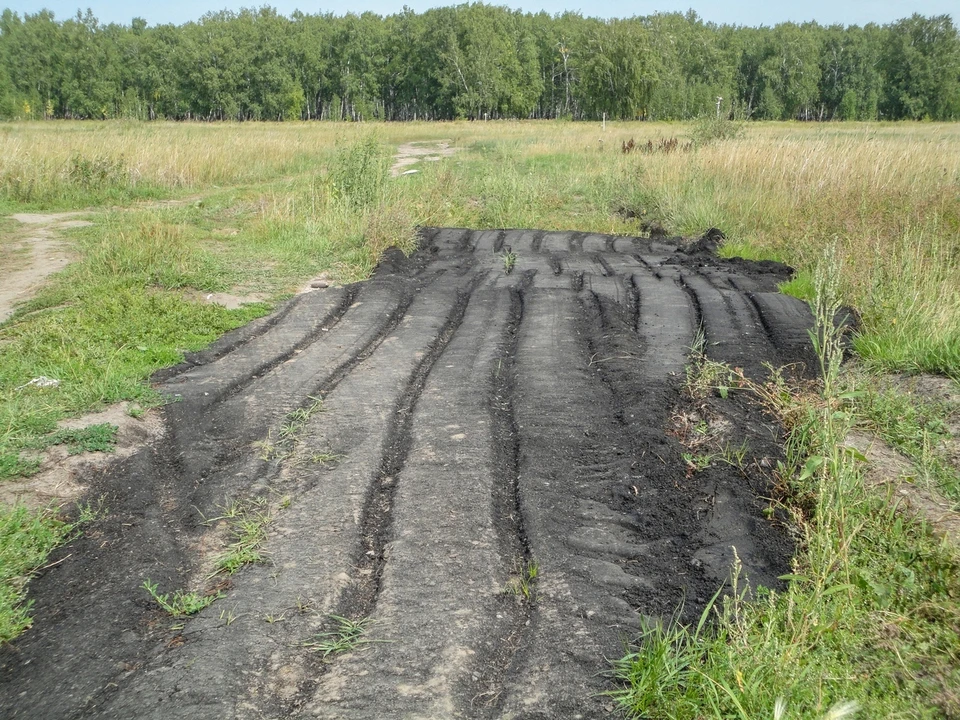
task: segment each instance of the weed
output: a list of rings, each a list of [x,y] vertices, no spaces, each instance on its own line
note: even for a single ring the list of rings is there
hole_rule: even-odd
[[[375,134],[369,133],[357,140],[342,145],[334,161],[331,173],[331,182],[336,196],[353,207],[366,207],[376,204],[381,198],[388,176],[388,157],[383,146]]]
[[[884,498],[867,495],[860,478],[862,458],[841,444],[854,420],[849,404],[856,397],[844,386],[839,368],[841,357],[831,307],[829,278],[820,282],[814,335],[823,377],[818,395],[801,385],[790,387],[776,371],[763,385],[745,379],[740,371],[731,370],[735,386],[754,394],[768,409],[778,412],[789,431],[786,460],[777,467],[784,494],[781,503],[801,541],[783,592],[756,590],[749,596],[738,588],[739,562],[735,562],[730,593],[712,608],[712,622],[691,628],[674,625],[645,630],[637,649],[615,666],[615,673],[626,685],[616,699],[634,717],[668,716],[682,720],[704,717],[783,717],[789,707],[796,718],[834,718],[850,716],[859,706],[864,717],[937,714],[937,698],[946,698],[960,677],[953,650],[960,641],[960,587],[956,558],[921,527],[898,516]]]
[[[696,121],[691,134],[693,147],[701,148],[722,141],[735,140],[742,137],[745,131],[744,123],[737,121],[706,115]]]
[[[723,445],[718,455],[719,459],[731,466],[736,468],[745,473],[746,461],[746,457],[749,450],[748,443],[744,440],[740,445],[735,446],[730,443]]]
[[[508,248],[501,255],[503,265],[505,274],[511,274],[515,267],[518,255]]]
[[[320,398],[310,397],[311,404],[291,411],[284,417],[275,440],[272,429],[268,431],[267,437],[263,440],[254,442],[254,446],[259,452],[260,459],[265,461],[276,460],[283,460],[290,456],[297,441],[299,435],[311,417],[318,412],[322,412],[323,404]],[[311,457],[311,461],[320,463],[332,460],[336,457],[328,453],[314,453]],[[318,457],[318,460],[312,460],[313,457]]]
[[[710,466],[715,458],[713,454],[696,454],[688,452],[684,452],[680,454],[687,467],[688,475],[694,473],[704,470]]]
[[[846,374],[843,385],[857,388],[856,392],[848,393],[850,409],[862,419],[862,423],[869,427],[890,445],[911,459],[919,471],[918,482],[933,486],[947,498],[960,503],[960,468],[954,467],[944,444],[951,438],[946,422],[960,413],[960,407],[945,401],[934,401],[900,391],[895,385],[872,378],[861,371],[850,370]]]
[[[263,562],[261,546],[266,539],[266,527],[273,519],[266,501],[262,498],[250,501],[237,501],[223,509],[223,514],[215,518],[205,519],[205,524],[211,524],[218,521],[225,521],[227,533],[230,539],[225,551],[218,556],[214,563],[214,570],[210,577],[222,573],[232,575],[245,565]]]
[[[532,560],[521,564],[516,573],[508,582],[504,590],[505,594],[518,596],[527,601],[533,599],[535,590],[535,585],[540,573],[540,569],[538,563]]]
[[[85,452],[102,452],[109,453],[115,450],[118,426],[106,423],[80,428],[59,430],[41,439],[41,447],[45,447],[62,444],[67,445],[68,453],[73,455]]]
[[[686,367],[686,378],[684,389],[687,395],[693,400],[701,400],[713,394],[723,399],[727,398],[730,390],[735,384],[735,374],[728,366],[709,360],[706,355],[706,340],[701,327],[696,334],[690,349],[690,360]]]
[[[324,661],[331,655],[335,655],[350,651],[374,641],[365,636],[373,621],[369,618],[364,618],[353,620],[337,615],[328,616],[334,623],[334,629],[318,633],[313,640],[307,642],[303,645],[315,652],[321,653],[321,657]]]
[[[142,586],[156,603],[165,611],[173,617],[180,618],[195,614],[222,597],[222,593],[218,591],[215,595],[201,595],[195,592],[185,592],[179,589],[172,594],[161,594],[157,592],[158,584],[146,579]]]
[[[313,452],[308,457],[308,461],[313,464],[323,465],[339,460],[340,456],[336,454],[328,452]]]

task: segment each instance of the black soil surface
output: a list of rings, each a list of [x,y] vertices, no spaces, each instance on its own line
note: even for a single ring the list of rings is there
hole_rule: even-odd
[[[176,401],[165,406],[165,438],[89,480],[107,511],[31,585],[36,627],[0,652],[0,718],[595,718],[616,714],[606,698],[608,660],[621,656],[644,616],[695,616],[728,577],[735,550],[752,585],[776,586],[793,550],[783,529],[763,515],[779,444],[777,428],[741,394],[695,402],[682,392],[691,347],[701,327],[707,355],[761,377],[764,364],[809,363],[807,307],[775,292],[790,270],[779,264],[717,259],[710,244],[569,233],[424,230],[422,249],[409,259],[391,253],[368,282],[308,293],[155,379],[160,389]],[[213,560],[231,540],[224,515],[243,505],[271,518],[259,562],[228,577],[213,574]],[[224,596],[194,617],[177,619],[160,610],[141,585],[149,579],[165,591],[221,592]],[[317,635],[335,629],[334,615],[367,623],[362,645],[324,657]],[[717,457],[723,447],[745,449],[738,467]],[[505,272],[504,251],[517,257],[512,272]]]

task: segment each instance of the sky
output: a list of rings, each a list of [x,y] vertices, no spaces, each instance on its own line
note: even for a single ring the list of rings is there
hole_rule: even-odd
[[[815,20],[821,24],[862,25],[872,22],[884,24],[918,13],[927,16],[949,14],[958,22],[958,0],[816,0],[781,2],[774,0],[574,0],[486,0],[488,4],[508,6],[530,12],[546,11],[552,15],[569,10],[596,17],[626,17],[664,12],[695,10],[704,20],[724,24],[755,26]],[[59,21],[75,16],[77,10],[90,8],[101,23],[113,22],[128,25],[133,17],[142,17],[151,25],[168,23],[179,24],[198,19],[207,12],[270,5],[286,16],[298,9],[307,14],[360,12],[369,11],[384,15],[400,12],[405,5],[418,12],[434,7],[461,4],[467,0],[326,0],[321,3],[314,0],[182,0],[49,0],[0,0],[0,7],[8,8],[22,15],[48,8]]]

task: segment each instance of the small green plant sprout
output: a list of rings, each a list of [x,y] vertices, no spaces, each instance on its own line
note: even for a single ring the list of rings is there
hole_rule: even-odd
[[[254,447],[259,451],[259,459],[266,461],[277,459],[282,460],[290,456],[300,434],[311,417],[318,412],[323,412],[323,404],[321,398],[310,396],[311,404],[296,409],[286,414],[274,438],[273,430],[269,430],[265,440],[253,442]]]
[[[531,561],[521,564],[517,572],[508,582],[503,593],[518,596],[525,600],[530,600],[534,594],[534,586],[536,581],[539,576],[539,566],[537,562]]]
[[[517,259],[517,254],[513,252],[511,248],[508,245],[501,254],[505,274],[510,274],[514,269]]]
[[[82,502],[77,504],[77,509],[78,513],[76,523],[78,525],[85,525],[100,519],[106,517],[109,511],[105,505],[105,495],[100,495],[95,502],[93,501]]]
[[[687,477],[690,477],[697,472],[703,471],[709,467],[715,458],[714,454],[697,454],[688,452],[684,452],[681,456],[686,466],[687,472]]]
[[[373,621],[369,618],[363,618],[355,620],[332,614],[328,616],[334,623],[334,629],[316,634],[313,640],[304,643],[305,647],[321,654],[322,659],[326,660],[329,656],[347,652],[374,641],[365,636]]]
[[[155,602],[165,611],[173,617],[180,618],[192,615],[202,610],[224,595],[219,591],[214,595],[201,595],[195,592],[185,592],[179,589],[172,594],[159,594],[158,589],[158,584],[146,579],[142,586],[150,595]]]
[[[731,389],[737,387],[737,373],[725,364],[710,360],[706,357],[706,339],[701,328],[697,333],[691,346],[689,356],[690,360],[686,368],[686,378],[685,389],[688,396],[694,399],[702,399],[715,394],[723,399],[727,398]]]
[[[258,452],[258,458],[263,461],[269,461],[277,457],[281,454],[279,447],[273,440],[272,431],[268,430],[267,437],[263,440],[254,441],[253,446]]]
[[[736,446],[729,444],[724,445],[720,451],[719,458],[727,464],[744,472],[746,458],[749,448],[747,442],[743,441],[740,445]]]
[[[310,463],[318,465],[323,465],[335,462],[340,458],[337,454],[329,452],[314,452],[309,455],[308,459]]]

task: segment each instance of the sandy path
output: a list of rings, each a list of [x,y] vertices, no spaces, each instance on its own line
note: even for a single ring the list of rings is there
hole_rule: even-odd
[[[48,214],[17,214],[10,217],[25,226],[26,232],[24,237],[9,244],[7,257],[12,259],[12,267],[0,267],[0,323],[9,318],[13,313],[17,304],[29,299],[43,283],[47,276],[64,268],[71,260],[69,249],[60,237],[59,231],[70,228],[88,226],[90,222],[79,218],[87,214],[78,212]],[[23,260],[18,251],[26,251],[27,257]]]
[[[457,149],[451,145],[451,141],[447,140],[434,141],[412,142],[400,145],[394,158],[395,161],[391,168],[391,174],[396,177],[409,171],[415,165],[421,161],[429,161],[434,162],[453,155]]]

